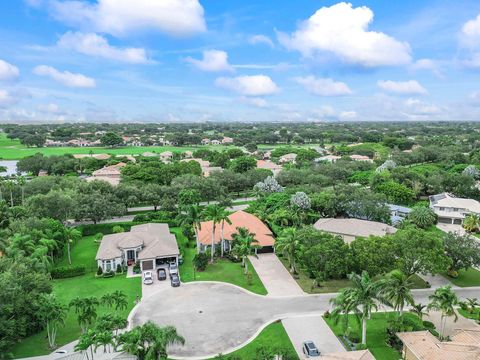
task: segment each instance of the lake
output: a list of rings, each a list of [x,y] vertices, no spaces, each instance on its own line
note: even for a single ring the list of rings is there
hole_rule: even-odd
[[[16,175],[17,169],[17,165],[18,161],[14,160],[0,160],[0,167],[6,167],[7,171],[6,172],[2,172],[1,171],[0,176],[5,176]]]

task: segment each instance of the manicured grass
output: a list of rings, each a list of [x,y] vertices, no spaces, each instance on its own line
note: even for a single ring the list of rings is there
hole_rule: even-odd
[[[351,284],[350,280],[346,279],[330,280],[325,281],[321,283],[321,287],[313,287],[314,279],[309,278],[307,274],[299,268],[298,273],[298,278],[295,279],[298,284],[303,290],[304,292],[312,294],[321,293],[333,293],[337,292],[346,287],[350,286]],[[289,266],[288,261],[285,257],[279,256],[279,260],[283,263],[287,270],[289,270]]]
[[[242,360],[247,360],[257,358],[257,351],[260,347],[275,348],[287,348],[291,350],[292,354],[296,353],[294,348],[281,322],[280,321],[271,324],[261,331],[261,332],[253,341],[242,348],[228,355],[229,356],[235,356]]]
[[[468,270],[460,270],[458,274],[458,276],[459,277],[453,278],[449,276],[445,273],[442,274],[443,276],[454,284],[460,287],[465,287],[480,286],[480,271],[477,270],[473,268],[469,268]]]
[[[141,278],[128,278],[123,274],[119,274],[112,278],[95,278],[96,265],[95,256],[98,247],[97,243],[93,242],[93,236],[88,236],[82,238],[79,242],[72,247],[72,264],[77,265],[84,264],[89,269],[85,275],[66,279],[53,280],[53,292],[63,304],[68,304],[74,297],[87,297],[94,296],[98,298],[106,294],[118,290],[124,291],[128,299],[128,308],[119,313],[126,318],[133,307],[136,297],[141,295]],[[43,355],[50,353],[51,351],[48,347],[48,343],[45,330],[23,340],[14,347],[12,351],[15,358]],[[65,321],[65,326],[59,328],[56,342],[59,347],[77,339],[80,334],[80,328],[77,322],[73,309],[68,311]],[[98,309],[98,315],[111,312],[114,310],[101,306]],[[68,261],[65,253],[64,258],[59,261],[57,265],[67,265]]]
[[[177,147],[171,146],[146,146],[142,147],[128,146],[116,148],[94,147],[56,147],[30,148],[23,145],[17,140],[9,140],[4,133],[0,133],[0,158],[6,160],[14,160],[19,159],[39,153],[41,153],[47,156],[53,155],[76,154],[91,154],[106,153],[114,155],[134,155],[146,152],[160,153],[166,151],[178,152],[193,151],[203,148],[222,151],[236,146],[227,146],[223,145],[215,146],[210,145],[190,146]]]
[[[480,308],[477,308],[471,313],[466,310],[460,309],[458,309],[459,314],[466,318],[471,319],[478,321],[480,321]]]
[[[183,255],[184,259],[184,263],[180,267],[181,280],[184,282],[199,281],[219,281],[233,284],[243,288],[254,293],[262,295],[266,295],[267,291],[250,262],[248,268],[252,275],[251,282],[250,284],[247,277],[244,273],[244,269],[241,265],[241,263],[234,263],[227,259],[216,259],[214,263],[208,265],[205,271],[200,272],[198,271],[194,272],[193,263],[193,259],[196,253],[196,250],[193,243],[189,243],[189,247],[184,249]]]
[[[415,274],[408,279],[412,284],[411,288],[414,289],[423,289],[427,288],[427,285],[425,281],[419,276]]]
[[[371,319],[367,320],[367,347],[378,360],[396,360],[401,359],[401,354],[397,351],[387,345],[385,341],[387,324],[388,320],[393,318],[395,314],[391,312],[385,313],[376,313],[372,314]],[[354,315],[349,315],[349,326],[351,334],[354,334],[357,338],[361,339],[361,325],[356,319]],[[335,335],[340,337],[344,333],[342,327],[342,319],[336,325],[331,318],[325,318],[327,323],[335,334]],[[405,313],[404,316],[409,316],[416,317],[414,314]]]

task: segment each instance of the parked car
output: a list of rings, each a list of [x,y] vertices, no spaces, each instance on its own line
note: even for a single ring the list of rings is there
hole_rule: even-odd
[[[179,287],[180,285],[180,279],[178,275],[179,274],[171,274],[170,278],[171,282],[171,286],[174,287]]]
[[[169,267],[169,271],[170,275],[176,274],[177,276],[178,274],[178,267],[176,263],[171,263]]]
[[[152,271],[145,271],[143,274],[143,282],[146,286],[147,285],[153,284],[153,276]]]
[[[318,349],[315,344],[311,341],[305,341],[303,344],[303,353],[309,357],[316,357],[320,356],[320,353]]]
[[[160,268],[157,270],[158,280],[166,280],[167,278],[166,270],[162,268]]]

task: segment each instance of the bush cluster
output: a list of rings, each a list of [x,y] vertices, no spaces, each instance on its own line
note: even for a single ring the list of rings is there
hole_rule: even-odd
[[[52,268],[51,274],[52,278],[57,279],[67,278],[79,276],[83,275],[86,273],[86,269],[84,265],[69,265],[67,266],[58,267],[53,269]]]

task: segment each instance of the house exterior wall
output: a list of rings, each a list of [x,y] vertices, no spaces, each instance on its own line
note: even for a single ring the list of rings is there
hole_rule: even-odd
[[[402,353],[403,357],[404,360],[419,360],[418,358],[408,347],[404,346],[403,349]]]
[[[104,272],[108,271],[108,262],[110,262],[110,270],[116,271],[117,265],[122,265],[123,263],[123,259],[120,257],[116,257],[118,258],[102,260],[97,260],[97,263],[98,267],[101,267],[103,271]]]

